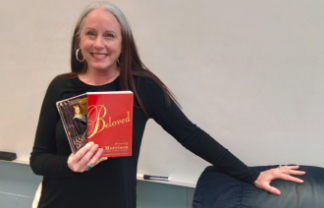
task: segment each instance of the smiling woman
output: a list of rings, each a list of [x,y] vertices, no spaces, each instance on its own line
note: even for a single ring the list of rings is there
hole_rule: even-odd
[[[169,90],[157,77],[144,66],[139,57],[131,31],[123,14],[117,7],[107,2],[91,3],[81,15],[77,23],[72,40],[71,62],[72,72],[55,78],[48,87],[42,106],[33,149],[30,160],[30,165],[35,173],[43,176],[43,189],[38,208],[57,207],[71,207],[86,208],[91,207],[102,208],[107,207],[130,208],[136,207],[136,180],[137,166],[143,134],[146,123],[149,118],[153,119],[186,148],[200,157],[218,167],[225,173],[243,181],[254,184],[258,187],[276,194],[281,193],[269,184],[274,179],[283,179],[301,183],[301,180],[290,175],[303,175],[305,173],[297,170],[297,166],[262,172],[261,173],[247,166],[205,132],[194,124],[183,114]],[[111,91],[119,91],[122,90],[131,90],[135,94],[133,113],[132,157],[100,158],[104,150],[96,144],[90,142],[76,153],[72,155],[55,102],[88,92]]]

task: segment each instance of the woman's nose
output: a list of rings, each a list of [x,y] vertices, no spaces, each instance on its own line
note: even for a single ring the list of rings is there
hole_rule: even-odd
[[[98,36],[95,41],[94,43],[94,47],[97,48],[102,48],[103,46],[103,39],[99,36]]]

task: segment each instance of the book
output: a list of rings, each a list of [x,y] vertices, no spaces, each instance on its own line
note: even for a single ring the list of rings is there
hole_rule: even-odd
[[[133,93],[130,91],[117,91],[115,92],[91,92],[87,93],[88,103],[88,113],[87,128],[88,142],[92,141],[105,150],[101,157],[113,157],[132,156],[132,137],[133,103]]]
[[[56,104],[68,139],[72,152],[75,153],[87,143],[87,105],[87,94],[82,94],[77,96],[57,102]]]
[[[133,93],[130,91],[113,91],[111,92],[91,92],[60,101],[56,103],[72,152],[75,153],[87,143],[92,141],[105,150],[101,157],[115,157],[132,156],[132,139]]]

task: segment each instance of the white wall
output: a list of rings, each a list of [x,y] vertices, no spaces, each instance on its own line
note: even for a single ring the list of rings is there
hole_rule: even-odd
[[[188,117],[236,155],[249,165],[259,165],[296,163],[306,165],[324,166],[321,153],[324,146],[324,104],[324,66],[324,2],[312,0],[306,1],[259,1],[255,0],[245,1],[236,0],[232,1],[219,0],[215,1],[175,0],[156,1],[140,0],[135,1],[115,0],[113,2],[122,9],[130,21],[142,60],[155,73],[159,76],[176,95]],[[47,86],[55,75],[69,71],[69,55],[71,34],[77,18],[82,9],[91,1],[81,0],[62,1],[20,0],[18,1],[0,1],[0,35],[1,45],[0,54],[2,66],[0,79],[2,95],[2,107],[0,113],[0,150],[17,152],[20,160],[28,160],[33,141],[41,103]],[[195,183],[199,174],[207,164],[186,150],[154,123],[149,121],[143,142],[139,166],[139,173],[169,175],[176,181]]]

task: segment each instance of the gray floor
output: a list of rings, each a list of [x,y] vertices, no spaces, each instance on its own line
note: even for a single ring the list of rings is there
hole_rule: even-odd
[[[41,177],[34,175],[28,165],[25,165],[0,161],[0,208],[30,208],[32,203],[34,194],[41,179]],[[138,181],[137,194],[137,208],[190,208],[192,201],[194,190],[195,189],[170,185],[159,184],[150,182]]]

